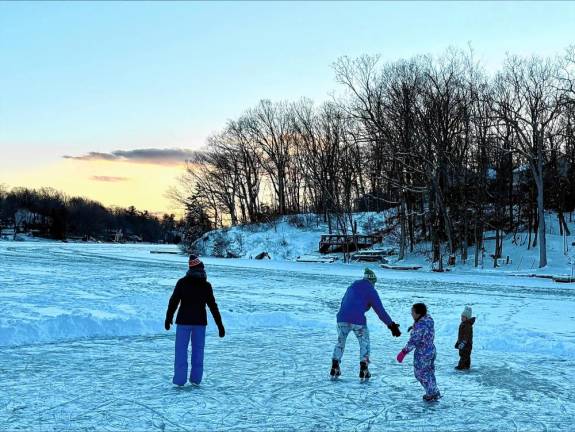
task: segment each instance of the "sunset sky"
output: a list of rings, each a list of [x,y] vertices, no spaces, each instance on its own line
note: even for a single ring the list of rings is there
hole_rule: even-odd
[[[176,211],[165,193],[183,171],[183,163],[193,150],[201,148],[208,136],[262,98],[295,100],[304,96],[321,102],[337,90],[331,65],[340,55],[381,54],[386,61],[426,53],[439,53],[449,46],[466,47],[470,42],[479,58],[491,71],[501,63],[505,53],[554,55],[575,42],[575,3],[408,2],[404,3],[302,3],[98,2],[1,2],[0,7],[0,182],[12,186],[51,186],[70,194],[87,196],[108,205],[134,206],[155,212]]]

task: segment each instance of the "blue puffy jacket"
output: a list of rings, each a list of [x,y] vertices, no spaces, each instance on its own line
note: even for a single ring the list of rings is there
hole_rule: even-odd
[[[353,324],[366,325],[365,313],[372,307],[378,316],[386,325],[390,325],[392,321],[390,317],[385,310],[382,304],[378,294],[373,284],[365,279],[354,281],[348,288],[341,302],[340,310],[337,315],[337,322],[344,322]]]

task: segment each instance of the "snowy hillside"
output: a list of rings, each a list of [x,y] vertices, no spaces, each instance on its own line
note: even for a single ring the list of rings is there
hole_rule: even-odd
[[[285,217],[272,224],[257,224],[213,231],[205,234],[197,243],[199,251],[203,256],[253,258],[263,252],[267,252],[272,260],[293,260],[302,255],[319,255],[318,248],[321,235],[328,232],[327,225],[314,215],[296,217],[295,222]],[[495,269],[493,260],[490,256],[495,248],[494,232],[485,232],[485,253],[479,257],[479,268],[474,267],[474,247],[469,247],[467,263],[462,263],[458,252],[456,265],[448,269],[452,271],[492,271],[506,273],[529,274],[570,275],[575,259],[575,222],[568,222],[571,234],[565,238],[560,235],[558,221],[556,215],[550,212],[547,217],[548,266],[544,269],[538,269],[539,253],[538,247],[527,249],[528,234],[523,232],[506,236],[503,245],[503,258]],[[359,234],[370,233],[377,230],[382,230],[391,225],[388,219],[395,214],[391,211],[379,213],[360,213],[355,215]],[[426,242],[417,245],[413,253],[409,253],[402,264],[417,264],[422,266],[422,270],[431,270],[432,266],[430,258],[431,245]],[[384,241],[384,246],[397,246],[397,228]],[[396,256],[389,259],[392,264],[398,260]],[[568,253],[563,253],[566,244]],[[447,256],[443,263],[447,267]]]
[[[207,232],[196,244],[200,253],[206,256],[225,257],[229,255],[240,258],[253,258],[263,252],[267,252],[272,260],[292,260],[302,255],[317,253],[321,234],[328,234],[328,225],[318,216],[311,214],[279,218],[276,222],[239,226]],[[370,233],[376,230],[384,229],[387,225],[387,219],[393,215],[392,211],[379,213],[373,212],[359,213],[354,216],[354,221],[357,225],[358,234]]]

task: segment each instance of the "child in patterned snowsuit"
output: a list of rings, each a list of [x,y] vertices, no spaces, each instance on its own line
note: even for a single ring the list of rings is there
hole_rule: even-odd
[[[409,341],[397,357],[398,362],[402,362],[404,358],[410,351],[415,350],[414,357],[414,373],[415,377],[425,389],[426,393],[423,397],[424,400],[429,401],[437,400],[441,396],[436,383],[434,362],[436,357],[436,349],[434,343],[434,322],[431,316],[428,315],[426,306],[422,303],[418,303],[413,305],[411,313],[414,320],[414,325],[410,328],[411,334]]]

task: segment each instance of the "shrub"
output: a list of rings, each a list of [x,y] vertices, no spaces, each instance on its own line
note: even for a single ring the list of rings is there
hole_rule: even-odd
[[[228,256],[228,250],[230,246],[230,241],[226,231],[219,231],[214,234],[212,250],[212,256],[217,257],[224,258]]]
[[[288,215],[287,220],[288,224],[293,226],[297,228],[305,228],[306,226],[306,221],[303,215]]]

